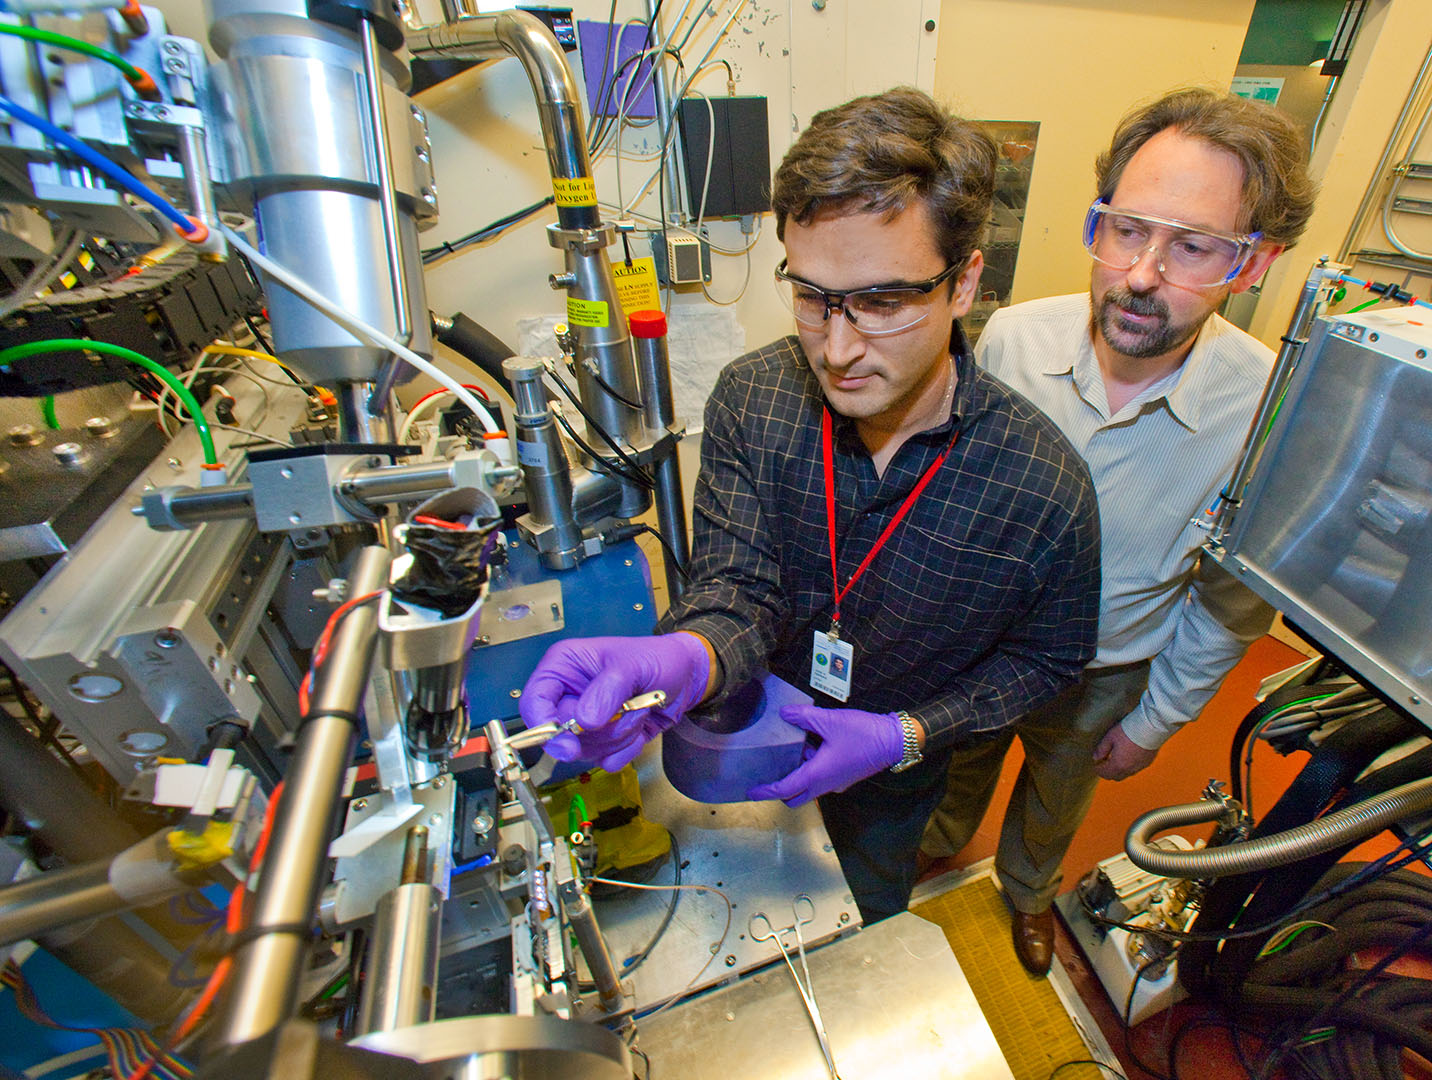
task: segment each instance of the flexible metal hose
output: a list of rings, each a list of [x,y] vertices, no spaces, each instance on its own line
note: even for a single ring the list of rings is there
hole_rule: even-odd
[[[1325,817],[1278,834],[1231,845],[1193,851],[1169,851],[1151,845],[1150,838],[1168,828],[1214,821],[1228,813],[1228,805],[1221,801],[1209,800],[1151,810],[1134,821],[1125,838],[1125,851],[1132,863],[1147,872],[1173,878],[1214,878],[1283,866],[1370,836],[1405,817],[1432,809],[1432,777],[1403,785]]]

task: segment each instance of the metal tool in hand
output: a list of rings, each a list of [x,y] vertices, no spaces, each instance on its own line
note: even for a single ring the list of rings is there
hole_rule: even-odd
[[[508,736],[507,743],[515,749],[523,749],[544,744],[556,735],[566,733],[579,733],[584,730],[575,717],[560,724],[542,724]],[[614,722],[621,716],[641,709],[658,708],[666,704],[667,696],[664,691],[655,690],[632,697],[623,703],[610,722]]]
[[[800,927],[813,921],[815,912],[814,902],[807,894],[801,894],[794,898],[792,905],[794,921],[792,925],[777,930],[764,912],[753,913],[748,922],[748,934],[757,942],[774,941],[796,986],[816,1034],[827,1068],[830,1080],[841,1080],[835,1064],[826,1029],[817,1004],[806,959],[803,936]],[[781,935],[789,932],[794,933],[804,979],[797,973]],[[801,919],[802,900],[810,907],[809,917]]]

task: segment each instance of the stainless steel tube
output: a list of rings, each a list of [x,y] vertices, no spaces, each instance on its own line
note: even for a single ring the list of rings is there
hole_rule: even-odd
[[[434,1019],[442,894],[427,881],[427,828],[418,826],[408,830],[400,885],[379,899],[372,938],[372,952],[365,969],[358,1025],[359,1035],[430,1022]]]
[[[589,967],[603,1007],[610,1012],[621,1003],[622,993],[616,970],[599,927],[590,901],[578,882],[570,878],[559,883],[559,894],[564,914],[577,939],[578,945]]]
[[[509,53],[522,62],[536,98],[550,172],[554,180],[578,180],[590,182],[591,168],[581,101],[572,72],[556,39],[541,21],[525,12],[509,11],[495,14],[464,18],[443,25],[418,28],[407,33],[407,44],[414,59],[486,59]],[[598,213],[594,197],[589,205],[566,205],[558,198],[558,218],[562,228],[587,228],[598,224]]]
[[[146,905],[193,888],[193,879],[178,876],[162,832],[146,838],[112,859],[102,859],[71,868],[45,873],[0,890],[0,947],[77,922]]]
[[[1230,845],[1185,852],[1167,851],[1150,845],[1151,837],[1166,829],[1216,820],[1228,811],[1227,803],[1211,800],[1156,809],[1137,818],[1126,835],[1125,851],[1131,862],[1147,872],[1173,878],[1209,878],[1240,874],[1286,865],[1373,835],[1400,820],[1432,810],[1432,778],[1411,782],[1307,824],[1273,835]]]
[[[354,717],[360,711],[377,640],[377,607],[370,603],[354,608],[336,627],[326,661],[316,672],[307,720],[301,728],[275,816],[270,842],[248,920],[251,927],[309,925],[314,917],[335,811],[354,740]],[[298,980],[308,945],[303,935],[287,931],[254,937],[236,949],[227,998],[213,1034],[213,1046],[237,1046],[272,1031],[286,1020],[295,1009]],[[387,586],[390,555],[383,547],[363,547],[348,578],[348,597],[358,597]]]

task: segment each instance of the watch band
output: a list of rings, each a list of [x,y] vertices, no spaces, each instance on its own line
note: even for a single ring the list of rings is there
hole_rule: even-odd
[[[900,773],[923,761],[923,755],[918,738],[919,728],[919,721],[907,712],[902,710],[896,713],[896,717],[901,724],[903,745],[902,744],[903,755],[900,761],[890,767],[891,773]]]

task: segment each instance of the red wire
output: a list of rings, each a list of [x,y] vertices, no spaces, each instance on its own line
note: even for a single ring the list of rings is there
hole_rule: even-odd
[[[425,394],[417,400],[409,411],[411,412],[424,402],[445,393],[452,393],[447,388],[439,388]],[[463,388],[474,391],[486,402],[490,403],[490,397],[482,387],[474,384],[461,384]]]
[[[428,515],[416,515],[413,519],[413,523],[457,531],[465,531],[467,526]]]
[[[314,648],[309,670],[300,684],[298,694],[301,716],[306,716],[308,712],[309,699],[314,673],[326,658],[332,635],[342,617],[355,607],[381,595],[383,590],[377,590],[343,603],[330,616]]]

